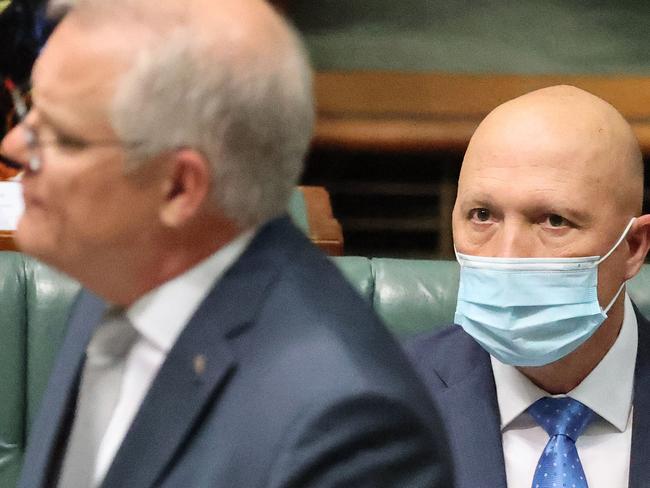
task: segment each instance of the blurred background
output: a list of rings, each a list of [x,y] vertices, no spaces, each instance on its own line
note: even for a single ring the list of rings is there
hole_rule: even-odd
[[[453,257],[449,216],[456,192],[455,184],[466,143],[480,120],[497,104],[531,90],[559,83],[569,83],[588,89],[616,106],[634,126],[647,158],[650,154],[650,4],[645,0],[449,0],[287,0],[277,2],[304,36],[317,71],[316,83],[319,111],[317,133],[304,178],[306,183],[326,186],[330,193],[336,217],[340,220],[345,235],[345,254],[405,257]]]
[[[345,242],[345,254],[388,257],[453,257],[450,216],[456,192],[456,180],[466,145],[476,125],[493,108],[504,101],[534,89],[560,83],[572,84],[589,90],[616,106],[634,127],[646,157],[650,159],[650,4],[643,0],[403,0],[277,0],[272,2],[291,20],[304,37],[316,70],[315,83],[318,111],[316,132],[302,184],[323,186],[329,191],[334,213],[342,225]],[[21,83],[28,79],[29,69],[51,27],[44,20],[40,0],[0,0],[0,73]],[[0,113],[5,121],[11,116],[6,93],[0,94]]]

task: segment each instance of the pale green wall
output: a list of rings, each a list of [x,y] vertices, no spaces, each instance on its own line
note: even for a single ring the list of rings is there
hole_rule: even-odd
[[[458,0],[289,0],[290,16],[303,33],[318,69],[352,69],[494,73],[635,74],[650,75],[650,0],[522,0],[518,1]]]

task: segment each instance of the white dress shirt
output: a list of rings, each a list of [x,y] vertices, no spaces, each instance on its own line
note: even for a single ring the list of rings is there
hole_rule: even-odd
[[[255,230],[248,230],[224,247],[189,270],[146,294],[139,299],[127,309],[126,314],[139,336],[127,357],[119,398],[97,454],[95,468],[95,485],[99,485],[105,476],[139,408],[155,377],[180,334],[210,290],[217,281],[245,250],[255,233]]]
[[[566,395],[583,403],[598,415],[575,443],[590,488],[628,488],[632,425],[632,403],[635,365],[637,350],[637,322],[630,298],[626,293],[622,328],[614,344],[594,370],[575,388]],[[514,367],[491,358],[498,399],[507,482],[508,488],[530,488],[537,463],[549,439],[548,435],[525,410],[541,397],[550,395],[535,385]]]

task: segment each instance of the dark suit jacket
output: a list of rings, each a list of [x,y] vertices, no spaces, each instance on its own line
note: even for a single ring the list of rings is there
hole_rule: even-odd
[[[454,474],[457,488],[506,488],[506,476],[500,429],[500,417],[493,374],[489,354],[484,350],[459,326],[450,326],[431,336],[418,339],[407,345],[407,351],[434,399],[448,434],[454,467]],[[639,335],[634,384],[634,406],[629,488],[647,488],[650,484],[650,323],[636,310]]]
[[[147,395],[101,486],[114,488],[181,487],[261,488],[266,487],[449,487],[450,481],[437,418],[425,389],[409,365],[401,349],[333,265],[284,216],[264,226],[241,257],[210,292],[173,347]],[[20,487],[41,488],[54,487],[71,424],[85,347],[106,306],[99,298],[84,292],[76,306],[29,441]],[[196,372],[192,362],[199,354],[205,357],[205,370]]]

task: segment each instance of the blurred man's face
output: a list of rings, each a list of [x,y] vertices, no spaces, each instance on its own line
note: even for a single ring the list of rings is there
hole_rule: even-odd
[[[71,272],[78,266],[89,265],[100,256],[117,255],[131,245],[135,236],[147,231],[147,227],[154,221],[156,209],[153,203],[158,192],[153,174],[124,175],[125,152],[109,123],[109,106],[118,76],[126,69],[125,58],[116,47],[110,47],[115,40],[100,32],[92,33],[65,19],[53,35],[36,64],[33,75],[33,107],[25,123],[6,136],[3,147],[9,156],[24,161],[26,156],[25,130],[27,126],[34,130],[41,144],[38,152],[43,164],[39,172],[26,171],[24,178],[25,213],[19,223],[16,235],[17,243],[22,250]]]
[[[554,127],[541,117],[503,117],[494,124],[488,124],[477,132],[464,159],[453,217],[454,242],[458,252],[472,255],[496,257],[566,257],[604,255],[616,242],[632,215],[623,215],[616,200],[617,188],[616,166],[607,159],[609,155],[591,133],[576,126],[575,132],[562,127]],[[622,246],[599,267],[599,295],[601,304],[606,304],[623,281]]]

